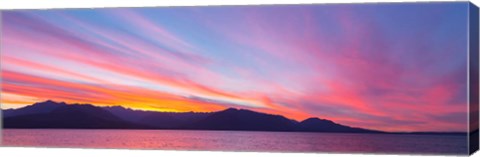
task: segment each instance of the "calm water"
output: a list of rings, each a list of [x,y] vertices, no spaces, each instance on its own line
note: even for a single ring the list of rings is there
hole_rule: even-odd
[[[32,129],[28,130],[16,129],[5,129],[3,132],[3,146],[30,146],[53,147],[72,147],[95,148],[127,148],[150,149],[179,150],[211,150],[234,151],[256,151],[279,152],[347,152],[394,153],[437,154],[441,153],[452,154],[465,154],[467,151],[466,136],[436,135],[398,135],[376,134],[354,134],[332,133],[303,133],[281,132],[253,132],[231,131],[195,131],[173,130],[71,130],[49,129]]]

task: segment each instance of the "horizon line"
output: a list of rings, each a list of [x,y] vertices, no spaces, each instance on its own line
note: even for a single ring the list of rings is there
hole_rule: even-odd
[[[280,116],[293,121],[300,123],[306,120],[314,118],[322,120],[327,120],[340,125],[347,126],[353,128],[357,128],[369,130],[374,131],[379,131],[380,134],[461,134],[465,133],[466,134],[477,131],[479,130],[467,131],[412,131],[387,131],[376,129],[371,129],[362,127],[358,127],[341,124],[331,120],[318,117],[310,117],[300,121],[293,119],[287,117],[287,116],[276,114],[265,113],[242,108],[231,107],[227,107],[221,110],[211,111],[207,112],[185,111],[184,112],[180,111],[176,112],[177,111],[166,111],[146,110],[138,109],[127,107],[120,105],[100,106],[90,103],[68,103],[64,101],[55,101],[51,99],[46,100],[37,102],[32,104],[17,108],[3,109],[0,108],[1,111],[10,110],[16,110],[31,106],[37,105],[41,103],[52,102],[58,104],[63,104],[71,106],[74,105],[87,105],[100,108],[115,107],[119,107],[127,110],[145,112],[169,113],[215,113],[225,111],[231,109],[240,110],[244,110],[257,113],[278,116]],[[154,130],[164,130],[166,129],[152,129]],[[145,130],[144,128],[139,130]],[[49,129],[48,127],[44,129]],[[2,119],[3,121],[3,116]],[[39,128],[34,128],[37,129]],[[177,129],[172,129],[175,130]],[[236,130],[231,130],[234,131]],[[246,130],[241,130],[244,131]]]

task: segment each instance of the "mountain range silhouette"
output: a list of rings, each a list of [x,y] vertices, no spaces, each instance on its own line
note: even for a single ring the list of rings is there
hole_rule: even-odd
[[[3,128],[47,128],[51,129],[55,128],[76,129],[167,129],[190,130],[225,130],[248,131],[276,131],[299,132],[327,132],[350,133],[388,133],[381,131],[352,127],[336,123],[330,120],[313,117],[299,122],[280,115],[275,115],[257,112],[251,110],[230,108],[221,111],[211,112],[164,112],[133,110],[119,106],[107,107],[94,106],[90,104],[67,104],[63,102],[56,102],[49,100],[20,108],[3,110]],[[430,134],[430,132],[425,132],[422,134]]]

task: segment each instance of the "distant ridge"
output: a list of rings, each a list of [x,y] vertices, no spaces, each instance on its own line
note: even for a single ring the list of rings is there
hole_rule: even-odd
[[[309,118],[300,122],[286,118],[280,115],[274,115],[242,109],[229,108],[221,111],[203,113],[191,112],[176,113],[170,112],[162,112],[134,110],[118,106],[110,107],[100,107],[89,104],[69,104],[48,100],[43,102],[39,102],[22,108],[3,110],[3,124],[4,128],[56,128],[93,129],[172,129],[195,130],[228,130],[251,131],[277,131],[300,132],[323,132],[346,133],[388,133],[386,132],[352,127],[336,123],[327,119],[313,118]],[[416,133],[397,133],[400,134],[462,134],[460,133],[446,133],[424,132]]]

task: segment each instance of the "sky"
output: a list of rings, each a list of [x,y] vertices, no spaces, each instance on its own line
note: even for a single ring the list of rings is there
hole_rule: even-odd
[[[234,6],[132,8],[25,10],[2,11],[1,62],[2,87],[1,109],[18,108],[45,100],[63,101],[69,103],[88,103],[100,106],[122,106],[130,109],[176,112],[211,112],[233,107],[280,115],[299,121],[312,117],[328,119],[344,125],[388,131],[467,131],[467,2],[451,3],[424,3],[292,5]]]

